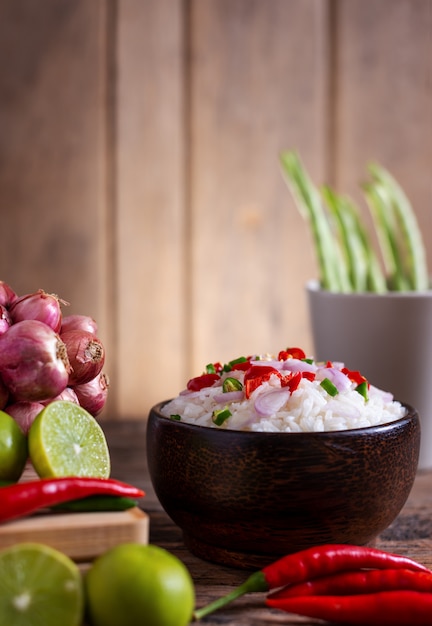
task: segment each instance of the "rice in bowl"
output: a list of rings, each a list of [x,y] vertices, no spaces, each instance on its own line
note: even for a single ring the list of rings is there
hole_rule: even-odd
[[[209,364],[203,374],[190,380],[185,390],[162,407],[161,412],[165,417],[207,427],[247,431],[272,432],[314,432],[347,430],[379,425],[395,421],[406,414],[406,408],[388,392],[375,387],[359,372],[350,370],[341,363],[331,362],[323,363],[307,357],[300,348],[288,348],[277,355],[256,355],[249,357],[241,357],[223,365],[219,363]]]

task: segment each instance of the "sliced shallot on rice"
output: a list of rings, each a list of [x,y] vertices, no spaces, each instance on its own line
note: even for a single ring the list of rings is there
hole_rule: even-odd
[[[339,392],[345,391],[351,388],[352,384],[349,378],[342,372],[338,369],[333,367],[324,367],[322,368],[318,368],[316,374],[317,378],[320,380],[327,378],[335,385]]]
[[[291,393],[289,389],[285,387],[286,388],[277,388],[257,395],[254,404],[255,411],[261,416],[264,416],[268,417],[273,415],[282,408],[289,398]]]
[[[293,372],[311,372],[313,373],[317,371],[317,365],[314,363],[309,363],[303,360],[294,358],[290,358],[282,362],[282,369],[287,370]]]
[[[244,399],[245,395],[243,390],[237,390],[235,391],[218,393],[213,396],[214,401],[219,404],[224,403],[235,402],[239,402]]]

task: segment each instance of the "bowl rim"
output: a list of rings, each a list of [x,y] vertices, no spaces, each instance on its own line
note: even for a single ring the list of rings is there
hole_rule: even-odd
[[[303,437],[323,439],[336,436],[343,437],[348,437],[357,436],[362,434],[369,435],[383,434],[393,429],[397,426],[401,426],[414,420],[420,421],[418,412],[413,406],[403,402],[400,404],[408,410],[405,415],[397,419],[381,424],[373,425],[365,427],[345,429],[321,431],[303,431],[289,432],[279,431],[275,432],[261,431],[249,431],[238,429],[232,429],[224,428],[220,429],[208,426],[175,420],[172,420],[161,413],[160,409],[172,399],[167,399],[152,406],[149,412],[149,417],[152,414],[176,427],[193,432],[218,433],[223,437],[228,436],[242,436],[253,437],[264,436],[269,439],[272,437],[279,437],[283,435],[295,436],[296,438]]]

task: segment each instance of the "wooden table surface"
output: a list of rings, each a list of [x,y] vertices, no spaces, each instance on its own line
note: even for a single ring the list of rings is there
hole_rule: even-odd
[[[147,469],[145,440],[146,422],[130,422],[119,421],[102,423],[111,452],[113,477],[130,482],[144,489],[147,495],[142,501],[142,507],[150,516],[150,543],[160,546],[170,551],[182,560],[188,568],[194,581],[196,593],[196,606],[200,607],[225,594],[244,581],[248,574],[244,571],[227,568],[204,561],[192,555],[184,545],[181,531],[163,511],[154,493]],[[381,549],[408,556],[432,568],[432,470],[419,472],[407,503],[393,524],[378,537],[376,545]],[[263,602],[264,594],[250,594],[237,600],[229,606],[204,619],[200,623],[210,626],[222,625],[229,626],[268,626],[277,624],[289,626],[295,624],[318,625],[324,622],[291,615],[279,611],[267,609]]]

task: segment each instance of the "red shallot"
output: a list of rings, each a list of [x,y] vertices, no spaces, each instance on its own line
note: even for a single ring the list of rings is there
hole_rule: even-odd
[[[71,371],[69,375],[69,386],[74,386],[89,382],[101,372],[105,359],[105,351],[102,342],[91,333],[81,330],[70,330],[61,334],[61,338],[65,345],[71,367]]]
[[[38,320],[50,326],[55,332],[59,332],[62,320],[61,304],[68,304],[61,300],[54,294],[48,294],[40,288],[37,292],[25,295],[16,299],[10,307],[10,313],[13,324],[25,320]]]
[[[95,417],[97,415],[101,412],[105,405],[108,393],[109,381],[107,375],[102,372],[89,382],[73,387],[80,405]]]
[[[10,326],[11,326],[12,322],[10,315],[6,307],[5,306],[0,304],[0,334],[2,334],[7,331]]]
[[[60,333],[61,334],[70,330],[83,330],[89,332],[97,337],[98,331],[98,326],[96,321],[92,317],[84,315],[72,314],[67,316],[63,316]]]
[[[4,281],[0,281],[0,304],[8,308],[18,297],[14,290]]]
[[[40,321],[34,320],[26,320],[13,324],[0,338],[0,374],[11,395],[17,400],[40,401],[56,396],[66,388],[70,369],[66,348],[64,344],[52,328]]]
[[[9,405],[5,408],[5,412],[9,414],[18,424],[23,432],[27,435],[31,425],[38,414],[44,409],[44,405],[38,402],[20,401]]]
[[[70,387],[66,387],[62,392],[55,397],[49,399],[42,402],[45,406],[49,404],[54,401],[67,401],[72,402],[76,404],[80,404],[79,403],[77,396],[74,390]]]

